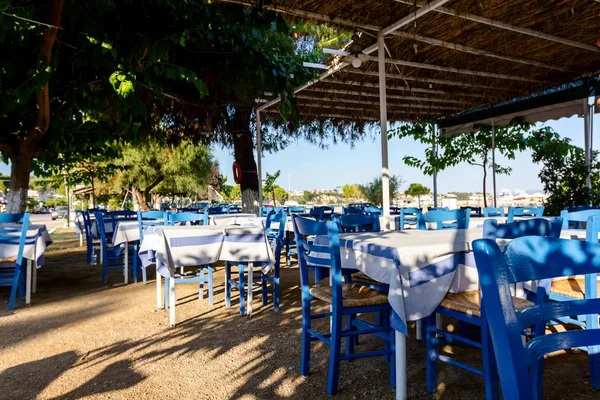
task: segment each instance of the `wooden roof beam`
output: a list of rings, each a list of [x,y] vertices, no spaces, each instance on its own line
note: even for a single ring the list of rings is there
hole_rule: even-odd
[[[521,27],[484,17],[479,16],[465,12],[461,12],[457,10],[441,6],[434,8],[434,11],[490,26],[539,38],[569,46],[578,48],[598,53],[600,53],[600,48],[591,45],[563,38],[526,28]],[[416,5],[422,9],[429,9],[429,3],[420,3]],[[404,4],[413,5],[413,2],[409,0],[393,0]]]
[[[401,79],[407,81],[413,81],[436,84],[460,87],[480,89],[491,90],[510,90],[507,88],[501,87],[486,86],[488,85],[473,84],[465,82],[454,81],[441,79],[429,78],[422,78],[414,77],[406,75],[387,73],[385,77],[392,79]],[[378,76],[378,73],[376,72],[365,71],[357,69],[352,69],[348,68],[344,73],[372,76]]]
[[[324,97],[301,95],[295,97],[300,100],[307,100],[321,102],[334,102],[352,104],[366,105],[375,106],[379,107],[379,102],[366,101],[362,100],[346,98],[340,98]],[[403,104],[397,103],[388,103],[388,107],[411,108],[429,109],[448,110],[458,111],[462,109],[462,108],[454,106],[444,106],[435,104],[431,105],[416,104],[414,103],[410,104],[404,103]]]
[[[360,112],[366,114],[372,113],[375,115],[379,115],[379,110],[375,109],[371,109],[360,107],[349,106],[343,105],[337,105],[324,107],[323,104],[305,103],[307,104],[300,105],[300,108],[304,107],[307,108],[317,108],[321,110],[327,109],[332,110],[336,110],[355,111]],[[389,114],[402,114],[409,115],[430,116],[435,113],[437,117],[438,116],[449,115],[446,113],[441,112],[437,113],[429,111],[413,110],[403,110],[397,109],[395,110],[389,110]],[[299,114],[302,114],[301,110]]]
[[[436,97],[403,96],[386,94],[388,99],[407,100],[429,102],[437,103],[458,104],[467,104],[465,103],[474,104],[465,100],[452,99],[448,99]],[[314,92],[330,94],[335,94],[351,96],[358,96],[373,97],[380,98],[378,93],[365,92],[348,90],[333,89],[321,88],[312,86],[314,87],[307,88],[304,93],[309,92]]]
[[[353,116],[341,114],[324,113],[312,114],[305,114],[301,113],[301,115],[308,116],[313,116],[317,118],[321,117],[328,118],[335,118],[349,120],[366,120],[374,122],[379,123],[379,118],[375,116],[371,117],[361,116]],[[264,110],[263,112],[271,114],[280,114],[279,110],[272,110]]]
[[[443,90],[422,88],[414,87],[400,86],[390,85],[386,85],[387,90],[407,91],[413,93],[423,93],[443,95],[449,95],[467,97],[482,98],[487,96],[479,93],[458,93],[450,92]],[[379,88],[379,84],[377,83],[354,81],[341,80],[333,79],[325,79],[321,82],[328,84],[338,84],[348,86],[358,86],[374,88]]]
[[[563,72],[580,73],[562,67],[535,61],[523,59],[491,52],[437,39],[432,38],[412,33],[402,31],[398,31],[394,33],[395,36],[420,41],[434,46],[443,47],[448,49],[491,58],[499,59],[516,63],[555,70]]]
[[[394,59],[390,59],[386,58],[386,63],[420,69],[425,69],[473,76],[518,81],[536,83],[544,83],[541,81],[517,76],[505,75],[503,74],[475,71],[459,68],[441,66]],[[373,58],[369,61],[379,61]]]

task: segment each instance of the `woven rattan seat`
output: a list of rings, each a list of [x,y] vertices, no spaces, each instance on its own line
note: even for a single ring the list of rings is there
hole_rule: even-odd
[[[362,272],[356,272],[351,275],[351,281],[369,285],[377,285],[381,286],[383,284],[382,283],[372,279]]]
[[[14,268],[16,263],[17,257],[10,257],[8,258],[0,258],[0,269],[7,268]]]
[[[569,297],[576,299],[585,299],[585,285],[584,278],[571,278],[558,280],[553,281],[551,287],[551,293],[552,293]],[[600,292],[600,282],[597,282],[598,289]]]
[[[363,286],[348,284],[344,284],[342,287],[343,307],[356,307],[378,305],[385,304],[388,302],[387,295],[379,291]],[[314,286],[309,289],[310,294],[314,297],[327,303],[332,305],[332,290],[331,286]]]
[[[440,305],[441,306],[448,309],[460,312],[477,317],[481,317],[480,306],[480,291],[466,291],[468,292],[456,293],[448,293],[442,301]],[[519,311],[534,305],[531,301],[513,297],[513,301],[516,311]]]

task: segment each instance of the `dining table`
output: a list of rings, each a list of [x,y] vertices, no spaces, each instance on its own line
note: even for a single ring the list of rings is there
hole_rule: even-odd
[[[407,323],[414,321],[419,321],[433,313],[447,293],[457,293],[479,289],[479,280],[472,248],[472,241],[482,238],[483,234],[482,226],[466,229],[422,230],[403,230],[339,234],[340,246],[341,267],[345,269],[355,269],[364,273],[372,279],[389,285],[388,300],[393,310],[391,324],[395,331],[396,390],[398,399],[405,399],[407,394],[406,338],[408,334]],[[561,238],[581,240],[585,240],[585,231],[566,230],[561,233]],[[325,236],[316,236],[315,244],[327,245],[329,239]],[[522,288],[515,288],[515,295],[520,296]]]
[[[174,276],[177,268],[213,264],[218,261],[248,263],[248,277],[247,316],[252,314],[252,286],[253,268],[259,265],[266,274],[274,267],[275,260],[271,246],[262,226],[215,225],[193,226],[181,226],[152,226],[147,228],[140,246],[139,253],[143,269],[155,263],[157,274],[157,308],[162,308],[161,278],[170,279],[169,300],[170,322],[172,327],[175,323],[175,303]]]
[[[23,258],[27,260],[26,273],[26,289],[25,300],[26,304],[31,304],[31,294],[37,292],[37,270],[43,266],[44,262],[44,254],[47,248],[52,242],[52,240],[46,226],[42,224],[29,224],[27,231],[25,246],[23,252]],[[0,245],[0,258],[4,259],[8,259],[16,257],[19,251],[19,241],[16,239],[14,243],[4,243]],[[17,239],[21,234],[21,225],[14,223],[2,223],[1,226],[15,228],[14,232],[6,233],[10,235],[14,235]]]

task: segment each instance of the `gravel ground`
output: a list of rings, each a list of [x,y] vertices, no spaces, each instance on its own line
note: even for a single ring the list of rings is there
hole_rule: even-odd
[[[300,349],[300,307],[297,270],[295,266],[282,269],[281,311],[274,312],[271,305],[263,307],[255,297],[254,314],[251,318],[240,318],[236,294],[231,308],[224,307],[223,268],[219,265],[215,274],[215,306],[209,306],[207,300],[198,300],[194,284],[178,286],[177,326],[169,329],[167,311],[155,309],[155,283],[122,285],[118,272],[110,275],[111,282],[105,286],[101,284],[100,267],[85,264],[85,254],[73,233],[59,229],[53,236],[54,242],[46,256],[46,263],[38,273],[38,291],[29,307],[21,304],[11,312],[7,312],[8,289],[0,287],[0,399],[217,399],[326,399],[327,349],[321,344],[313,344],[311,377],[299,375]],[[425,353],[420,343],[408,340],[409,394],[410,399],[483,399],[483,379],[440,363],[438,369],[438,392],[432,396],[425,392]],[[395,392],[389,385],[389,367],[381,357],[342,362],[338,399],[393,399]],[[546,361],[546,398],[600,399],[600,394],[590,390],[586,353],[570,352],[552,357]],[[477,366],[480,359],[477,350],[448,347],[459,358]],[[356,351],[375,349],[382,344],[375,338],[364,337]]]

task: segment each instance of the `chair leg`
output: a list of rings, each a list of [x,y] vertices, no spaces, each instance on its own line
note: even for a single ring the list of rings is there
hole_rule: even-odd
[[[389,311],[382,311],[378,313],[377,314],[378,326],[383,326],[389,328],[390,326],[390,315]],[[384,350],[389,350],[391,346],[391,344],[389,340],[384,340]],[[391,359],[395,359],[393,355],[386,354],[383,359],[387,362],[390,362]]]
[[[225,303],[226,307],[231,307],[231,266],[229,262],[226,262],[225,267]]]
[[[105,286],[107,284],[107,280],[108,270],[107,260],[104,260],[103,264],[102,281]]]
[[[289,266],[291,265],[291,257],[289,252],[290,250],[290,240],[287,236],[285,239],[286,245],[286,265]]]
[[[310,360],[311,340],[311,336],[308,331],[311,327],[311,319],[310,304],[310,300],[302,296],[302,343],[301,366],[301,375],[308,376],[310,372]]]
[[[274,310],[277,311],[279,310],[280,302],[280,270],[279,265],[276,265],[275,268],[273,282],[273,298]]]
[[[437,389],[436,354],[436,347],[435,343],[436,337],[434,330],[435,328],[436,316],[435,311],[433,314],[423,320],[421,320],[423,325],[425,325],[426,362],[426,390],[430,393],[435,393]]]
[[[199,300],[203,300],[204,294],[204,283],[206,278],[205,275],[205,269],[203,268],[201,268],[200,273],[200,277],[201,281],[199,284]]]
[[[239,291],[240,311],[240,315],[245,317],[246,313],[246,304],[245,281],[245,267],[242,263],[238,265],[239,275]],[[252,290],[252,288],[249,289]]]
[[[265,274],[261,272],[261,291],[262,303],[265,307],[268,303],[267,283],[268,275]]]
[[[21,272],[20,268],[15,270],[15,275],[13,278],[13,283],[11,289],[8,306],[8,310],[10,310],[14,309],[15,304],[18,290],[21,285]]]
[[[208,266],[207,268],[208,278],[208,283],[207,281],[208,289],[209,301],[209,305],[213,305],[214,304],[213,299],[213,271],[212,266]]]
[[[141,268],[142,270],[142,278],[144,286],[146,283],[147,285],[147,268]],[[157,275],[155,279],[161,279],[158,277],[158,273],[157,271]]]
[[[354,336],[347,336],[346,339],[346,349],[345,354],[348,355],[354,354],[354,348],[355,342],[354,338],[357,336],[352,335]],[[354,330],[353,322],[356,317],[356,315],[348,315],[347,318],[347,330],[350,331]]]
[[[169,294],[170,278],[165,278],[164,297],[164,306],[165,310],[168,310],[169,308]]]
[[[329,363],[327,391],[330,395],[336,394],[338,390],[340,356],[341,348],[341,342],[342,320],[341,312],[337,312],[333,309],[332,314],[332,328]]]
[[[490,400],[494,399],[498,399],[499,394],[498,381],[498,372],[489,330],[486,320],[482,320],[481,329],[481,339],[482,351],[483,371],[486,395],[486,399]]]

